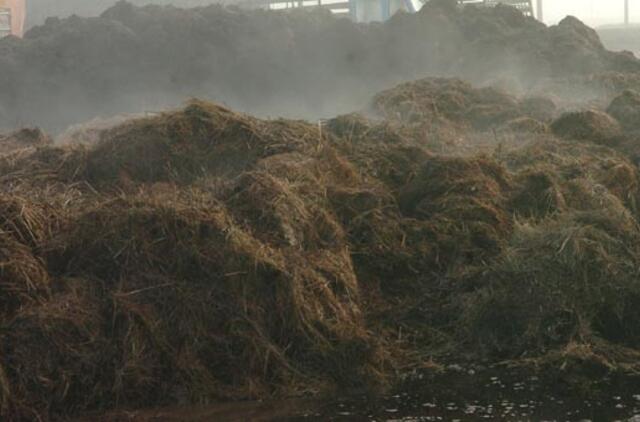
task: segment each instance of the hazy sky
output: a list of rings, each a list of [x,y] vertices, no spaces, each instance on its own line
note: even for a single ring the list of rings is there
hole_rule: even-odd
[[[590,25],[595,25],[615,23],[621,23],[623,20],[624,0],[542,0],[544,8],[544,20],[548,23],[555,23],[568,14],[576,16]],[[629,0],[630,8],[630,17],[632,22],[640,23],[640,0]]]

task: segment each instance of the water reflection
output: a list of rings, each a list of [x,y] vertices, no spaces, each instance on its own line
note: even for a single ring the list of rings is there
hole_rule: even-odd
[[[601,380],[612,384],[605,394],[599,393],[590,399],[578,399],[583,395],[562,384],[555,385],[553,390],[536,376],[524,376],[517,374],[493,374],[491,370],[479,371],[475,369],[466,370],[460,369],[435,377],[413,376],[398,393],[374,399],[363,397],[351,398],[323,404],[313,411],[299,415],[276,419],[280,421],[382,421],[399,422],[492,420],[505,421],[640,421],[640,391],[630,382],[620,384],[608,379]]]
[[[445,373],[414,372],[406,376],[403,385],[394,393],[383,396],[358,396],[329,400],[307,398],[277,401],[227,403],[197,408],[157,409],[127,412],[120,411],[106,415],[91,415],[76,421],[122,422],[126,421],[147,422],[207,421],[244,422],[278,421],[283,422],[359,421],[374,422],[473,421],[489,420],[500,421],[629,421],[640,422],[640,379],[626,377],[619,379],[605,375],[596,380],[595,389],[592,378],[587,378],[582,391],[575,391],[579,384],[566,382],[561,376],[551,380],[512,370],[484,368],[479,366],[467,368],[452,364]]]

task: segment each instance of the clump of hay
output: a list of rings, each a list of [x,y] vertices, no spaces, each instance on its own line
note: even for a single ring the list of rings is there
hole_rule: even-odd
[[[510,178],[503,167],[489,159],[483,157],[470,159],[458,158],[436,157],[425,162],[420,173],[400,191],[398,198],[400,209],[404,215],[421,220],[431,221],[441,249],[438,254],[444,262],[454,262],[460,259],[464,261],[475,261],[499,251],[502,243],[511,231],[511,218],[505,208],[505,192],[510,186]]]
[[[498,129],[502,132],[528,133],[535,134],[544,134],[550,131],[546,124],[534,119],[527,117],[522,117],[508,121]]]
[[[318,128],[303,122],[263,121],[237,113],[217,105],[193,100],[183,110],[162,115],[133,121],[102,133],[101,141],[90,151],[87,163],[87,178],[94,184],[104,184],[173,181],[181,183],[189,183],[212,172],[219,176],[232,177],[247,169],[259,159],[280,153],[291,152],[320,143],[321,134]]]
[[[341,244],[333,248],[304,251],[277,242],[265,243],[236,223],[224,205],[196,191],[161,198],[145,197],[111,200],[76,215],[67,230],[53,241],[49,248],[48,259],[57,272],[66,276],[100,281],[115,306],[107,316],[115,322],[112,341],[117,343],[121,368],[95,379],[96,383],[110,382],[123,371],[129,371],[128,376],[117,380],[109,399],[148,405],[175,400],[178,389],[192,402],[208,401],[216,397],[260,396],[269,392],[272,385],[296,384],[300,380],[317,377],[342,382],[355,382],[357,374],[364,379],[373,373],[365,367],[375,361],[375,348],[362,325],[358,288],[347,249]],[[365,366],[352,366],[354,357]],[[147,351],[145,355],[136,355],[136,350]],[[138,390],[143,384],[148,394]]]
[[[400,189],[416,175],[424,161],[432,155],[430,151],[441,147],[444,141],[437,135],[445,135],[441,133],[417,131],[406,127],[384,121],[373,121],[356,114],[337,117],[329,121],[327,127],[335,138],[333,142],[336,150],[351,163],[363,181],[373,184],[381,182],[393,191]]]
[[[4,195],[0,200],[0,231],[4,234],[9,235],[19,242],[35,247],[41,242],[50,236],[55,227],[57,218],[56,211],[53,206],[15,195]]]
[[[547,169],[541,168],[539,169],[529,169],[517,174],[515,183],[518,186],[515,194],[510,197],[510,204],[512,209],[517,216],[527,218],[544,218],[551,214],[566,210],[566,204],[560,188],[559,182],[553,172]]]
[[[524,115],[535,120],[546,123],[552,120],[556,116],[557,110],[557,106],[552,99],[545,97],[537,97],[527,97],[520,100],[519,108]]]
[[[49,213],[46,205],[35,203],[22,197],[5,195],[0,201],[0,323],[4,317],[11,317],[13,313],[21,307],[47,297],[50,289],[50,278],[44,260],[36,254],[36,249],[52,232],[57,220],[55,213]]]
[[[638,239],[637,227],[629,226],[626,219],[602,210],[572,213],[534,225],[527,223],[517,224],[509,248],[477,282],[481,287],[466,296],[463,307],[465,331],[473,343],[488,355],[503,358],[516,358],[526,354],[530,356],[543,355],[548,351],[563,347],[572,342],[588,343],[594,338],[606,338],[629,344],[637,344],[639,329],[635,317],[640,296],[640,289],[636,281],[639,255],[637,250],[626,246]]]
[[[620,153],[612,149],[601,145],[578,142],[559,141],[554,139],[544,138],[534,140],[523,146],[499,154],[500,161],[511,171],[521,175],[531,172],[543,171],[553,178],[560,184],[575,179],[583,178],[591,180],[594,184],[596,190],[604,190],[620,199],[624,205],[633,212],[637,212],[637,206],[639,191],[640,176],[637,169],[629,159]]]
[[[526,117],[546,121],[554,115],[555,106],[552,101],[539,97],[520,99],[511,96],[500,90],[493,88],[475,88],[470,84],[457,79],[437,78],[427,78],[421,80],[405,83],[376,95],[373,100],[372,108],[374,113],[392,121],[428,126],[439,125],[450,125],[454,127],[464,129],[485,130],[498,127],[511,120]]]
[[[84,147],[66,148],[51,146],[47,146],[34,150],[19,150],[12,153],[0,156],[0,179],[2,191],[20,194],[26,192],[39,192],[44,191],[45,196],[55,190],[59,193],[67,193],[73,188],[79,188],[78,182],[81,183],[86,180],[85,174],[86,168],[86,157],[87,151]]]
[[[612,117],[605,113],[594,110],[587,110],[585,111],[569,112],[562,115],[551,124],[551,129],[553,133],[561,138],[586,141],[607,145],[615,145],[619,140],[622,134],[622,130],[620,124]]]
[[[636,130],[640,128],[640,94],[633,90],[624,90],[621,94],[614,98],[607,109],[607,113],[617,119],[626,130]]]
[[[475,89],[469,84],[460,80],[443,78],[439,79],[428,78],[419,81],[407,83],[380,93],[373,100],[373,110],[389,120],[398,120],[410,123],[434,123],[440,120],[447,120],[457,124],[468,124],[475,127],[483,127],[492,122],[502,119],[507,119],[515,117],[516,100],[506,94],[490,88],[482,89]]]
[[[69,286],[62,289],[53,297],[40,303],[24,306],[11,318],[3,322],[3,328],[0,338],[2,359],[0,370],[6,388],[0,390],[0,400],[3,417],[13,420],[29,420],[47,418],[57,414],[68,414],[71,407],[75,413],[88,407],[101,408],[115,404],[109,398],[113,386],[114,366],[114,345],[106,334],[113,321],[108,320],[105,311],[110,306],[92,286],[89,280],[76,280],[63,283]]]
[[[50,286],[50,278],[44,263],[41,259],[35,256],[29,247],[17,241],[4,233],[0,233],[0,322],[4,318],[11,317],[14,312],[26,304],[37,301],[47,296]]]
[[[0,155],[9,153],[23,149],[46,146],[51,144],[53,141],[38,128],[24,128],[5,135],[0,135]]]

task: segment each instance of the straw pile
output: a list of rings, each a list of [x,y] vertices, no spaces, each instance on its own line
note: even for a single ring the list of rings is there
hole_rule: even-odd
[[[547,98],[530,98],[518,99],[497,88],[475,88],[470,83],[457,79],[435,78],[427,78],[421,80],[405,83],[376,95],[373,101],[373,113],[386,119],[399,121],[405,124],[437,125],[447,124],[482,131],[506,124],[516,119],[525,118],[545,122],[553,118],[555,111],[555,104]]]
[[[458,80],[419,80],[412,95],[409,84],[377,96],[374,105],[389,114],[387,121],[373,121],[358,115],[340,116],[323,125],[287,120],[261,120],[195,99],[180,110],[131,121],[90,136],[90,145],[33,145],[0,155],[0,413],[5,420],[59,419],[89,411],[192,403],[345,389],[351,391],[383,385],[393,370],[429,360],[512,361],[558,369],[570,356],[577,374],[584,363],[612,371],[636,367],[640,344],[638,267],[640,176],[634,162],[608,146],[544,133],[512,131],[504,138],[492,129],[525,115],[545,100],[527,101],[467,86]],[[410,95],[420,118],[394,115]],[[479,151],[473,144],[488,134],[495,141]],[[504,104],[515,105],[516,115],[495,112]]]
[[[621,136],[622,132],[619,122],[606,113],[594,110],[588,110],[584,111],[570,112],[564,114],[552,123],[551,130],[558,136],[562,138],[588,141],[596,143],[612,145],[616,144]]]
[[[104,134],[104,140],[93,147],[46,147],[20,156],[6,155],[7,178],[15,167],[26,169],[16,190],[45,196],[52,209],[8,196],[2,202],[0,265],[2,273],[0,312],[2,316],[2,413],[13,420],[45,417],[124,406],[147,406],[178,402],[203,403],[222,398],[263,397],[280,392],[313,391],[331,383],[346,386],[375,383],[382,364],[376,340],[365,329],[359,298],[360,294],[343,228],[328,209],[327,185],[340,180],[345,187],[358,176],[324,142],[317,127],[300,122],[260,121],[208,103],[194,102],[178,112],[128,123]],[[74,173],[69,175],[60,156],[74,156]]]
[[[530,357],[566,347],[570,344],[598,344],[601,338],[625,346],[637,345],[636,324],[627,314],[635,312],[634,298],[640,293],[640,285],[636,282],[640,252],[637,247],[640,232],[637,221],[638,169],[613,151],[603,148],[547,141],[503,157],[511,168],[524,168],[518,175],[519,182],[511,201],[516,217],[512,236],[501,254],[494,259],[486,269],[469,276],[467,282],[473,285],[473,292],[464,294],[460,300],[461,326],[466,327],[466,340],[490,356],[504,358]]]
[[[46,136],[42,131],[36,128],[28,129],[30,128],[24,128],[5,135],[0,135],[0,154],[4,154],[25,148],[41,146],[45,146],[51,143],[51,139]]]
[[[614,98],[607,109],[607,112],[621,123],[626,130],[637,130],[638,128],[640,116],[640,94],[632,90],[625,90],[618,96]]]

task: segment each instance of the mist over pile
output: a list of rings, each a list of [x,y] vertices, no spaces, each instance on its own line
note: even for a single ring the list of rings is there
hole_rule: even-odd
[[[97,117],[122,113],[154,111],[177,105],[192,96],[218,101],[240,110],[261,116],[326,117],[361,108],[374,93],[400,82],[428,76],[458,76],[478,84],[497,83],[525,91],[548,79],[613,72],[640,70],[640,63],[631,55],[606,51],[596,33],[575,18],[569,18],[550,28],[504,5],[489,9],[470,7],[459,9],[450,1],[432,1],[416,14],[398,14],[384,24],[363,25],[335,17],[325,10],[292,12],[248,11],[218,5],[188,9],[165,6],[138,7],[122,1],[98,17],[52,19],[28,32],[23,40],[9,38],[0,41],[0,129],[8,129],[24,125],[37,125],[49,131],[61,131],[69,125]]]
[[[27,29],[37,25],[42,25],[47,18],[54,16],[64,18],[74,15],[83,16],[97,16],[110,7],[111,7],[119,0],[94,0],[90,1],[82,0],[29,0],[26,5],[27,9],[26,25]],[[218,0],[214,1],[208,0],[128,0],[129,3],[140,6],[152,3],[158,5],[172,5],[178,7],[192,7],[205,6],[214,3],[220,4],[239,3],[233,0],[226,1]]]
[[[69,420],[114,412],[257,399],[278,407],[273,398],[371,393],[375,399],[413,379],[448,393],[451,384],[476,385],[506,363],[540,382],[549,398],[575,395],[578,403],[611,396],[617,379],[637,380],[640,362],[640,62],[631,54],[606,51],[596,33],[573,17],[549,28],[509,7],[459,9],[452,0],[432,0],[419,14],[399,14],[384,24],[359,25],[319,10],[281,13],[212,6],[189,9],[119,3],[99,17],[51,19],[25,36],[0,40],[0,421]],[[280,115],[309,118],[304,120],[261,118]],[[181,108],[145,115],[185,102]],[[43,127],[6,130],[23,124]],[[332,116],[319,124],[310,118]],[[497,395],[503,406],[509,396]]]

